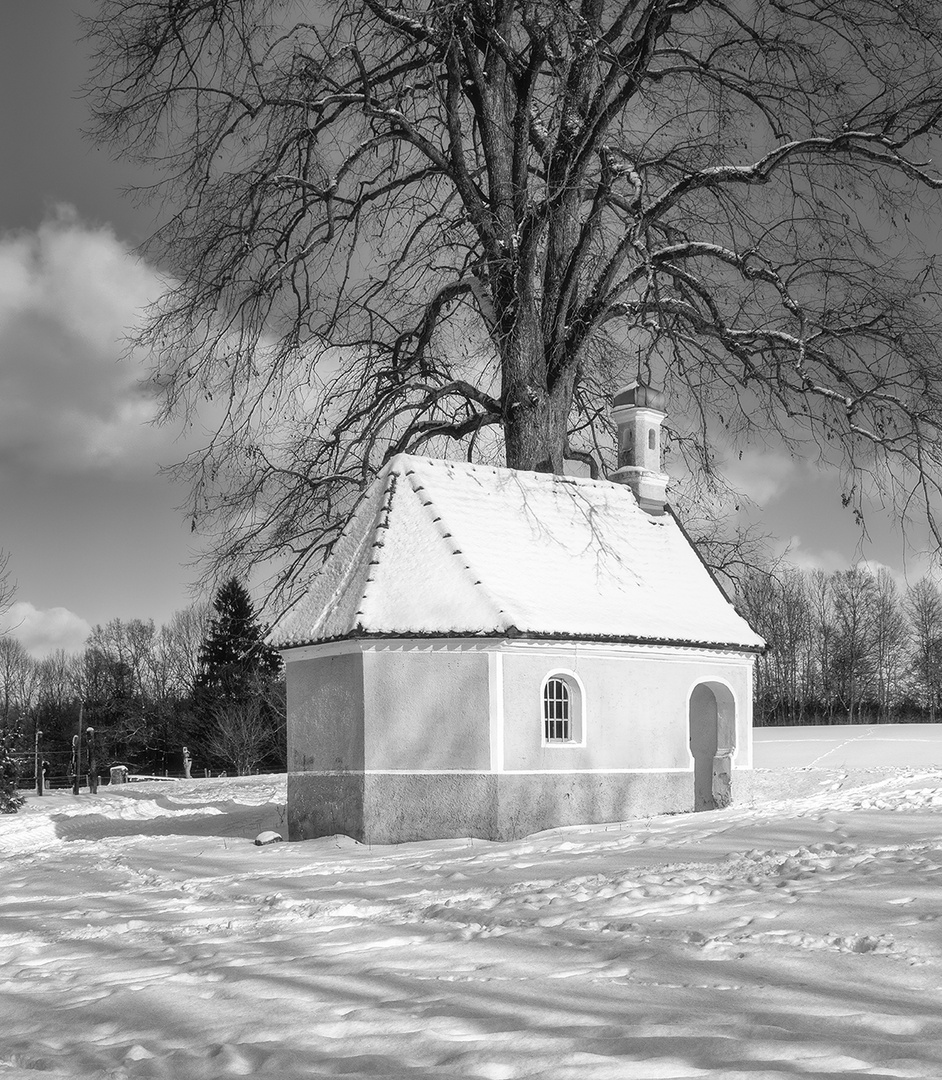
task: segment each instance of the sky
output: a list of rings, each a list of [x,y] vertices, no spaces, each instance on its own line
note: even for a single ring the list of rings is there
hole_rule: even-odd
[[[94,10],[96,0],[2,0],[3,32],[0,36],[0,147],[0,462],[0,546],[7,552],[17,600],[7,617],[15,635],[38,657],[56,648],[78,649],[91,626],[115,618],[153,619],[158,625],[196,598],[198,543],[180,510],[188,494],[160,471],[183,456],[196,437],[173,426],[154,427],[155,403],[140,389],[146,368],[142,357],[126,356],[125,339],[144,306],[160,294],[159,270],[130,254],[155,228],[154,210],[134,203],[122,190],[143,178],[80,135],[88,115],[80,91],[88,76],[88,47],[80,41],[79,14]],[[760,527],[801,566],[840,569],[862,558],[891,568],[903,584],[925,572],[919,533],[914,533],[915,551],[907,550],[893,521],[876,513],[869,518],[870,542],[862,544],[851,514],[841,511],[838,483],[809,464],[770,451],[748,455],[734,467],[734,480],[757,502]]]
[[[152,210],[137,208],[121,189],[140,178],[80,135],[88,115],[79,91],[87,76],[87,49],[79,39],[78,13],[93,10],[94,0],[4,0],[0,63],[4,107],[0,112],[0,137],[4,164],[0,171],[0,504],[3,508],[0,544],[8,554],[10,579],[16,582],[16,603],[8,618],[16,634],[36,656],[58,647],[79,648],[90,626],[114,618],[152,618],[159,624],[193,600],[189,587],[198,575],[192,564],[198,549],[179,510],[187,492],[159,472],[179,458],[186,443],[179,429],[153,427],[154,403],[139,388],[145,365],[125,355],[125,338],[143,306],[160,294],[157,270],[128,253],[153,230]]]

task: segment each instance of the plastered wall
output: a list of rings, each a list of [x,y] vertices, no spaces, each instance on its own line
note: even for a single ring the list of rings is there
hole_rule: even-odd
[[[693,689],[704,681],[717,691],[722,742],[736,744],[736,768],[751,767],[751,657],[708,652],[698,654],[630,647],[595,648],[558,644],[410,641],[372,644],[291,661],[288,666],[288,828],[290,840],[341,833],[378,843],[467,834],[501,840],[558,825],[619,820],[644,814],[693,809],[694,783],[687,711],[706,695]],[[573,673],[584,689],[585,746],[543,746],[542,685],[554,671]]]
[[[690,769],[688,706],[695,687],[704,682],[723,685],[735,707],[721,710],[722,742],[727,745],[726,727],[734,723],[735,765],[751,768],[752,657],[710,652],[695,654],[666,650],[654,652],[629,646],[594,649],[583,646],[545,644],[504,648],[462,647],[459,643],[403,642],[290,662],[288,670],[289,766],[292,770],[481,770]],[[543,745],[542,686],[548,674],[570,671],[583,686],[584,745]],[[498,725],[503,761],[492,762],[491,728]],[[501,651],[499,686],[492,685],[497,669],[488,663],[488,652]],[[501,702],[500,715],[494,716],[494,701]]]
[[[363,656],[358,651],[289,662],[286,673],[288,758],[288,772],[331,770],[362,770],[364,766],[364,721]]]
[[[736,700],[736,765],[751,765],[751,658],[718,654],[688,655],[652,654],[627,646],[619,650],[593,651],[579,647],[545,646],[525,651],[508,650],[503,657],[503,723],[504,769],[508,771],[586,769],[689,769],[688,699],[697,682],[719,679],[728,684]],[[554,670],[573,672],[584,686],[585,746],[542,745],[541,688],[547,675]]]
[[[359,652],[292,661],[288,666],[286,683],[288,716],[287,828],[289,840],[299,840],[338,833],[358,837],[363,834],[364,777],[363,698],[363,663]]]
[[[381,648],[364,653],[365,765],[367,769],[406,770],[486,770],[490,768],[489,733],[488,663],[486,653],[422,643],[408,648]]]

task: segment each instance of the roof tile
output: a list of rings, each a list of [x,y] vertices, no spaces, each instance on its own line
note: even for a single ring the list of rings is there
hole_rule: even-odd
[[[639,508],[629,488],[613,483],[399,455],[391,460],[365,495],[350,524],[309,591],[275,627],[271,641],[281,648],[363,634],[390,636],[461,635],[517,633],[526,636],[673,641],[757,648],[763,644],[715,583],[672,516],[653,517]]]

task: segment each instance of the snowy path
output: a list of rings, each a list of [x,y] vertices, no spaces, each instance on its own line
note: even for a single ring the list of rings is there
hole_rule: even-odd
[[[622,826],[561,830],[507,845],[455,840],[369,849],[342,838],[256,848],[250,842],[259,829],[279,826],[282,781],[268,777],[110,791],[95,798],[58,795],[31,802],[26,813],[0,819],[4,887],[0,909],[0,1078],[109,1077],[329,1077],[630,1078],[941,1077],[942,1068],[942,771],[907,769],[874,776],[857,788],[839,773],[821,772],[821,791],[760,808],[658,818]]]

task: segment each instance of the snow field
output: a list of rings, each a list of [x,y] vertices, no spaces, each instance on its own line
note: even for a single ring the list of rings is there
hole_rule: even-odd
[[[3,885],[0,914],[0,1079],[99,1078],[346,1077],[604,1080],[707,1077],[732,1080],[808,1077],[942,1077],[942,769],[899,768],[864,772],[797,770],[786,779],[795,796],[717,812],[549,832],[505,845],[465,839],[369,849],[343,837],[257,848],[251,842],[262,828],[283,829],[283,777],[260,777],[103,789],[98,797],[57,794],[30,800],[24,813],[0,818]]]
[[[942,766],[942,724],[897,724],[857,724],[851,725],[759,728],[754,730],[754,766],[759,769],[803,768],[855,769],[879,766]]]

